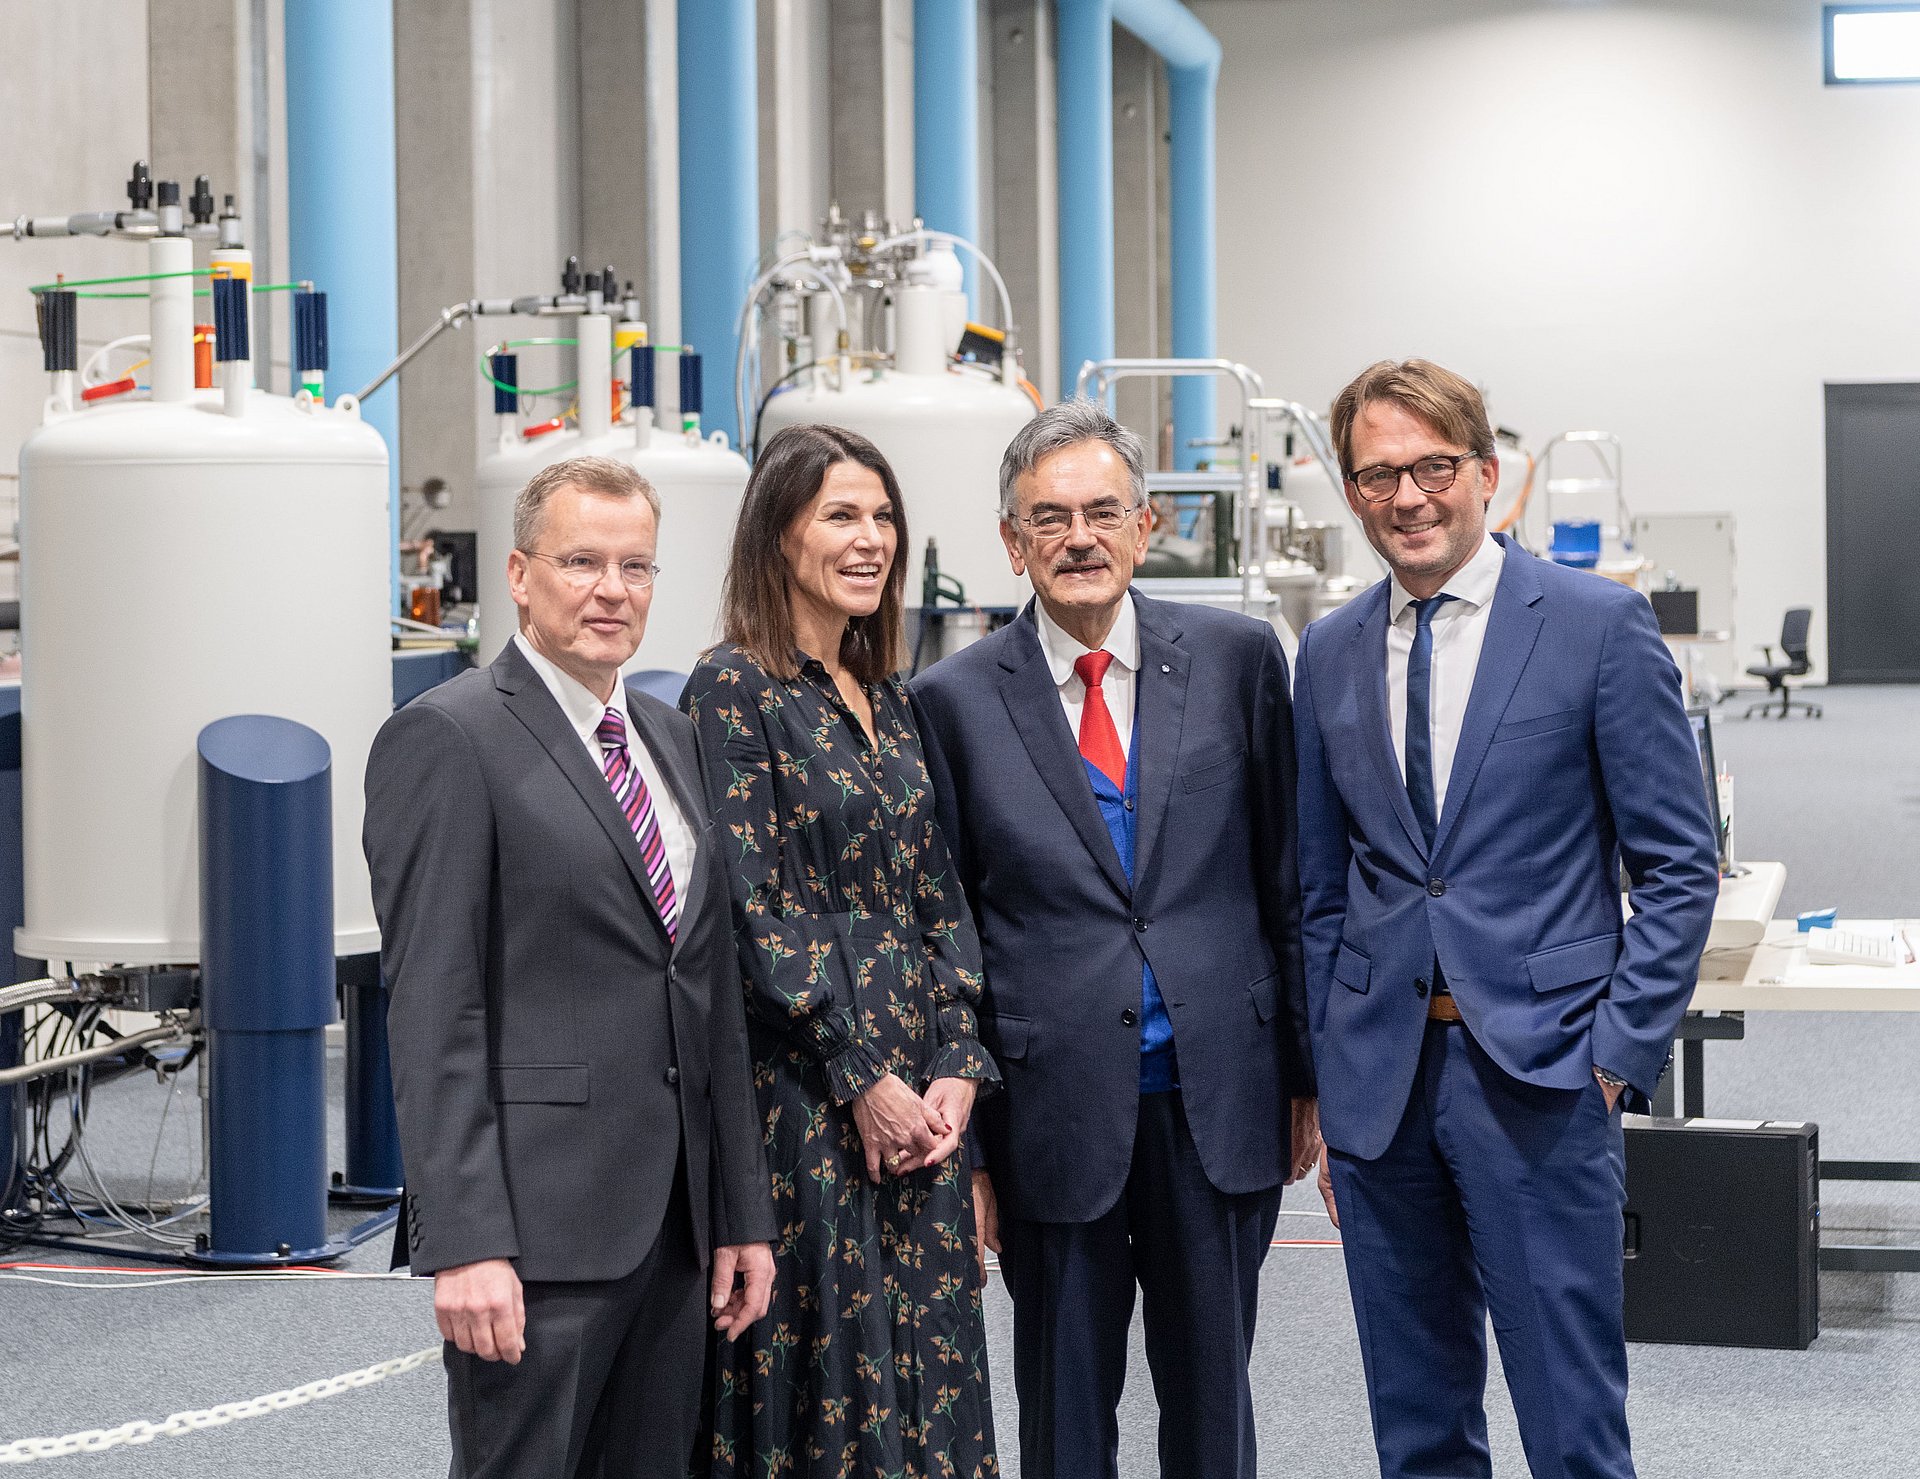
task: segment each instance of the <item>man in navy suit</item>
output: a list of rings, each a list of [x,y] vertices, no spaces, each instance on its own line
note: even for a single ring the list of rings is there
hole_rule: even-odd
[[[1319,1149],[1299,950],[1292,794],[1295,769],[1286,663],[1272,627],[1236,614],[1158,602],[1129,591],[1149,529],[1142,442],[1090,402],[1069,402],[1036,416],[1006,450],[1000,481],[1002,532],[1015,572],[1029,575],[1037,597],[1013,623],[936,666],[913,687],[941,822],[979,926],[987,968],[981,1035],[999,1064],[1006,1090],[976,1111],[985,1165],[974,1174],[983,1242],[999,1251],[1013,1305],[1022,1473],[1029,1479],[1117,1474],[1117,1420],[1136,1283],[1143,1297],[1146,1347],[1160,1409],[1159,1454],[1162,1475],[1254,1479],[1255,1447],[1248,1373],[1261,1263],[1270,1245],[1282,1185],[1310,1172]]]
[[[1420,360],[1370,367],[1336,399],[1332,425],[1351,507],[1392,574],[1302,636],[1296,689],[1304,946],[1327,1157],[1321,1184],[1341,1228],[1383,1477],[1491,1476],[1483,1405],[1490,1312],[1531,1473],[1556,1479],[1631,1477],[1622,1305],[1623,1105],[1643,1106],[1657,1085],[1694,984],[1718,889],[1715,845],[1678,675],[1645,597],[1611,581],[1537,560],[1485,527],[1500,468],[1480,394],[1451,371]],[[1632,912],[1623,925],[1618,885],[1624,863]]]

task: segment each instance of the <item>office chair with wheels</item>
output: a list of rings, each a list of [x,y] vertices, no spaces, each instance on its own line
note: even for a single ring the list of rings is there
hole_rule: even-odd
[[[1796,708],[1815,718],[1823,717],[1822,706],[1791,696],[1786,681],[1789,677],[1802,677],[1811,671],[1807,642],[1812,614],[1811,607],[1795,607],[1785,611],[1779,645],[1786,662],[1774,663],[1772,645],[1762,646],[1767,659],[1763,664],[1747,667],[1746,674],[1766,680],[1768,687],[1767,698],[1749,707],[1746,717],[1750,718],[1756,713],[1771,714],[1783,719]],[[1780,702],[1777,710],[1771,706],[1776,694]]]

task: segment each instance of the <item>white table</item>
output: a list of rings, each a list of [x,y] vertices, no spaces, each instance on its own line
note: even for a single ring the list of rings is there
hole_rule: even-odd
[[[1920,1011],[1920,960],[1890,967],[1859,965],[1812,965],[1806,960],[1806,939],[1793,920],[1773,920],[1757,944],[1708,948],[1688,1013],[1679,1032],[1682,1100],[1687,1118],[1705,1115],[1704,1042],[1709,1039],[1733,1040],[1744,1036],[1744,1014],[1751,1011],[1886,1012]],[[1821,1245],[1820,1268],[1855,1271],[1920,1272],[1920,1246]],[[1823,1160],[1819,1172],[1825,1181],[1920,1182],[1920,1162]],[[1841,920],[1839,929],[1882,935],[1903,931],[1915,955],[1920,955],[1920,923],[1912,920]],[[1672,1115],[1673,1085],[1669,1074],[1655,1102],[1655,1114]]]

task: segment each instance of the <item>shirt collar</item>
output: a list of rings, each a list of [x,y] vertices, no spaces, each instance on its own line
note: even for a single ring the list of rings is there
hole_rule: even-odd
[[[1496,592],[1504,562],[1504,550],[1489,532],[1474,554],[1443,586],[1440,593],[1451,596],[1465,608],[1476,609],[1489,603]],[[1394,574],[1391,578],[1390,595],[1391,620],[1397,625],[1415,599]]]
[[[616,710],[627,726],[631,743],[632,731],[624,682],[617,679],[610,700],[604,704],[585,686],[535,649],[523,632],[516,632],[513,640],[559,704],[568,721],[584,740],[598,746],[597,729],[608,708]]]
[[[1056,687],[1063,687],[1074,674],[1074,664],[1078,658],[1094,650],[1083,645],[1050,618],[1043,603],[1036,598],[1034,605],[1036,620],[1043,649]],[[1136,673],[1140,666],[1140,648],[1138,626],[1133,600],[1129,594],[1122,602],[1113,624],[1100,650],[1111,653],[1115,662],[1130,673]]]

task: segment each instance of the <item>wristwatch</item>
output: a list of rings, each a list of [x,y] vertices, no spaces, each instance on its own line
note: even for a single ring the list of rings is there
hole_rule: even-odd
[[[1605,1086],[1621,1092],[1631,1087],[1627,1080],[1605,1069],[1595,1066],[1593,1072],[1596,1078]]]

